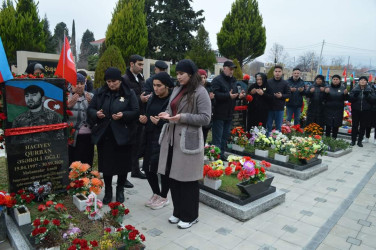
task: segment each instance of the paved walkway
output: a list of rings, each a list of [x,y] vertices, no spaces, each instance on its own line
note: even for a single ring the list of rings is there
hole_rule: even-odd
[[[135,188],[126,190],[126,204],[131,211],[123,223],[132,224],[146,236],[146,249],[180,250],[179,249],[199,250],[242,249],[246,250],[255,249],[334,249],[376,249],[376,159],[375,155],[376,145],[369,143],[365,143],[364,148],[354,147],[352,153],[338,158],[323,157],[323,161],[329,165],[329,170],[322,173],[306,181],[300,180],[274,173],[275,177],[273,183],[278,189],[286,192],[286,202],[246,222],[241,222],[212,208],[200,203],[200,210],[199,223],[186,230],[178,229],[176,225],[169,224],[167,220],[172,213],[172,204],[160,210],[152,210],[144,206],[144,202],[152,195],[146,180],[130,178]],[[1,243],[0,250],[11,248],[6,243]]]

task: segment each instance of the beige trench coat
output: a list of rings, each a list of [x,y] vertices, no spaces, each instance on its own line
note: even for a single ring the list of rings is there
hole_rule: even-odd
[[[195,181],[203,178],[204,149],[204,145],[202,127],[210,123],[211,115],[211,102],[208,94],[205,88],[200,85],[195,91],[193,98],[193,105],[188,106],[186,95],[183,97],[178,107],[177,113],[182,115],[180,119],[177,123],[166,123],[163,127],[160,135],[159,142],[161,146],[159,159],[158,172],[165,175],[169,144],[173,146],[173,154],[170,174],[169,177],[176,180],[184,182],[191,181]],[[171,107],[170,106],[171,102],[179,93],[182,87],[176,87],[172,92],[166,112],[172,115]]]

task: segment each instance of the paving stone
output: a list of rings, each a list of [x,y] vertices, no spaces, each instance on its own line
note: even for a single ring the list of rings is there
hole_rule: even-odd
[[[185,250],[199,250],[199,249],[192,246],[190,246],[190,247]]]
[[[368,221],[360,219],[358,220],[358,224],[368,227],[370,227],[372,223]]]
[[[223,235],[227,235],[232,232],[232,230],[222,227],[218,229],[214,232],[216,232]]]
[[[368,155],[362,155],[365,157],[371,157],[371,156],[367,154]]]
[[[376,194],[372,195],[376,198]]]
[[[280,190],[286,193],[290,192],[290,190],[289,189],[281,188]]]
[[[358,165],[352,165],[352,167],[356,168],[360,168],[360,166]]]
[[[354,245],[360,246],[362,242],[362,241],[352,237],[348,237],[346,241],[349,243],[353,244]]]
[[[335,181],[339,182],[343,182],[342,183],[346,182],[346,181],[342,179],[338,179]]]
[[[313,214],[313,212],[305,210],[301,210],[300,213],[301,214],[308,216],[312,216]]]
[[[375,206],[371,206],[369,205],[368,204],[367,209],[372,211],[376,211],[376,207]]]
[[[344,173],[346,174],[353,175],[353,172],[349,171],[345,171]]]
[[[147,234],[153,237],[155,237],[161,235],[163,232],[161,230],[154,228],[152,229],[148,231],[147,230]]]
[[[359,159],[358,162],[367,162],[365,160]]]
[[[291,233],[295,233],[297,230],[297,228],[292,226],[286,225],[281,229],[283,230]]]
[[[264,245],[260,247],[259,250],[277,250],[277,249],[269,245]]]
[[[303,182],[300,180],[295,179],[295,180],[292,182],[297,183],[299,184]]]
[[[327,190],[335,192],[338,190],[336,188],[328,187]]]
[[[323,198],[318,197],[317,196],[314,200],[318,202],[320,202],[325,203],[327,200]]]

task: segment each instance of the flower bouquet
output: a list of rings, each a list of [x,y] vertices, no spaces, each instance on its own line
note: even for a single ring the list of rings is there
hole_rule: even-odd
[[[89,242],[85,239],[75,238],[72,242],[70,246],[69,245],[68,250],[85,249],[89,249],[87,250],[93,249],[99,247],[98,242],[96,240],[90,241]]]
[[[319,126],[319,125],[315,123],[312,123],[310,124],[304,128],[304,131],[306,135],[311,136],[318,135],[322,135],[323,133],[323,128]]]
[[[323,142],[320,135],[316,135],[313,137],[293,137],[292,140],[293,144],[294,142],[294,147],[290,149],[291,153],[296,157],[304,164],[305,164],[311,160],[311,159],[316,158],[319,154],[323,155],[327,149],[327,147]]]
[[[48,241],[46,242],[52,241],[56,238],[59,238],[59,230],[61,227],[61,223],[59,219],[54,219],[50,220],[44,217],[42,217],[34,220],[32,224],[33,229],[30,236],[35,239],[35,244],[39,244],[43,241]],[[51,247],[55,247],[53,246],[48,246]]]
[[[267,138],[265,134],[259,133],[258,132],[257,137],[254,143],[256,149],[264,150],[268,150],[266,149],[270,148],[273,143],[273,139],[271,137]]]
[[[221,186],[222,180],[218,179],[223,175],[224,171],[223,170],[224,168],[222,160],[218,160],[216,161],[211,163],[207,165],[204,165],[204,169],[203,173],[204,179],[204,185],[210,187],[214,189],[218,189]]]
[[[138,231],[134,226],[130,225],[127,225],[122,227],[114,229],[109,228],[105,228],[103,237],[100,241],[99,244],[102,250],[103,249],[115,249],[120,247],[125,246],[125,249],[131,249],[136,246],[142,244],[145,240],[145,236]]]
[[[69,178],[72,182],[66,187],[68,193],[72,195],[80,193],[85,195],[91,192],[93,192],[98,195],[99,195],[103,187],[103,181],[99,180],[100,175],[98,171],[90,171],[90,165],[81,163],[80,161],[76,161],[70,165],[71,170],[69,174]]]
[[[96,195],[92,193],[88,196],[88,200],[86,201],[86,205],[85,214],[87,214],[89,219],[94,220],[96,220],[102,217],[100,211],[103,206],[103,204],[101,200],[97,199]]]
[[[260,133],[261,134],[266,135],[266,130],[262,125],[262,123],[260,123],[259,126],[255,126],[251,127],[250,132],[250,137],[249,141],[251,145],[254,145],[254,143]]]
[[[275,151],[274,159],[283,162],[288,162],[289,159],[290,149],[294,147],[294,144],[289,140],[287,136],[281,133],[280,132],[275,138],[273,142],[275,146]]]
[[[124,204],[119,202],[111,202],[107,205],[109,206],[111,210],[108,213],[112,219],[113,218],[118,224],[121,224],[123,221],[123,216],[128,214],[130,209],[126,208]]]
[[[250,144],[249,143],[250,134],[246,133],[242,127],[235,127],[235,128],[231,130],[231,137],[232,149],[239,151],[244,151],[246,145]]]
[[[204,157],[208,160],[213,161],[219,159],[220,157],[221,150],[217,147],[214,145],[206,145],[204,148]]]

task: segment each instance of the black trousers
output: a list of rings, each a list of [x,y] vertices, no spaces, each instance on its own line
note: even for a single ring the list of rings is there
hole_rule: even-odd
[[[161,190],[159,186],[158,175],[157,173],[152,171],[144,170],[146,176],[149,184],[153,192],[153,194],[156,194],[164,198],[166,198],[170,188],[169,187],[169,178],[165,175],[160,174],[161,178]]]
[[[370,138],[371,130],[373,128],[375,128],[374,131],[374,138],[376,139],[376,126],[371,126],[366,128],[366,133],[365,131],[366,135],[366,138]]]
[[[137,123],[136,136],[136,141],[132,148],[132,157],[133,155],[131,162],[132,169],[132,173],[136,173],[140,171],[139,160],[139,158],[143,156],[143,147],[146,146],[141,144],[143,144],[143,140],[144,126],[140,125],[142,124]]]
[[[88,163],[91,167],[93,163],[94,151],[94,144],[92,144],[91,139],[91,134],[78,134],[76,141],[76,145],[75,147],[71,146],[68,147],[69,160],[69,164],[70,166],[72,162],[76,161],[80,161],[83,163]]]
[[[364,111],[352,110],[352,132],[351,137],[352,135],[352,141],[354,142],[357,140],[361,142],[363,139],[365,133],[366,127],[370,126],[371,122],[371,111]]]
[[[113,175],[104,175],[103,178],[104,178],[105,190],[105,191],[109,192],[110,190],[112,193],[112,181]],[[121,189],[119,190],[122,191],[124,187],[125,182],[127,178],[127,175],[118,175],[117,184],[117,189]]]
[[[338,134],[339,128],[340,127],[336,127],[326,126],[326,137],[330,137],[330,136],[332,132],[332,137],[336,139]]]
[[[170,187],[172,200],[174,208],[173,215],[179,219],[184,222],[191,222],[198,218],[199,210],[199,185],[198,181],[183,182],[170,178],[169,179],[169,185]],[[166,167],[166,176],[169,176],[171,168],[172,159],[173,153],[173,147],[169,145],[169,149]]]

